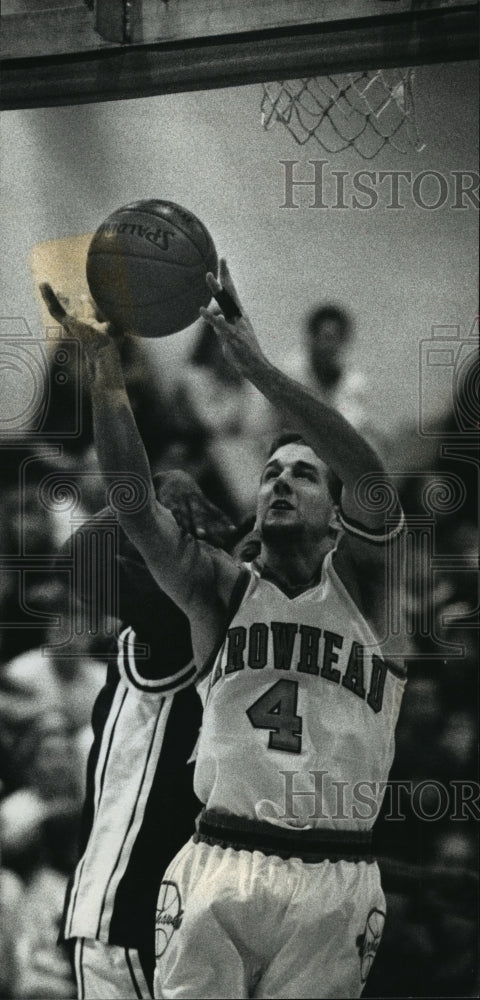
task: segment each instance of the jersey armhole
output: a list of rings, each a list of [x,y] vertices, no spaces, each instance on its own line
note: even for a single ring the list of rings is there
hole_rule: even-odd
[[[330,558],[329,568],[336,587],[339,588],[343,596],[349,603],[353,613],[361,616],[371,633],[373,642],[378,642],[375,632],[374,623],[371,622],[368,615],[352,593],[347,583],[338,571],[338,568],[335,563],[336,548],[329,554]],[[397,678],[404,681],[407,677],[406,657],[395,657],[388,654],[382,657],[382,658],[388,670]]]
[[[132,627],[128,626],[121,633],[117,641],[117,664],[120,676],[126,686],[141,692],[153,695],[162,695],[177,691],[195,682],[196,678],[196,667],[192,659],[183,667],[171,675],[160,678],[149,678],[143,677],[137,664],[136,653],[138,646],[136,642],[136,634]]]
[[[402,533],[405,527],[405,516],[401,507],[398,507],[398,522],[386,532],[383,526],[377,529],[368,528],[360,522],[347,517],[340,506],[338,509],[338,519],[342,527],[347,533],[364,541],[376,545],[383,545],[392,540]]]

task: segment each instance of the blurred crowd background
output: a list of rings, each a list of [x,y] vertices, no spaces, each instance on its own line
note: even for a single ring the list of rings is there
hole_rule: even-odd
[[[476,573],[477,469],[468,446],[474,425],[466,383],[452,387],[452,407],[426,437],[418,434],[417,417],[388,436],[367,418],[365,374],[352,368],[348,355],[355,335],[353,319],[336,303],[322,303],[308,315],[297,349],[284,362],[285,370],[341,411],[370,438],[396,475],[412,539],[408,567],[408,635],[403,646],[409,660],[409,681],[399,723],[392,781],[409,783],[399,797],[403,818],[388,818],[388,794],[375,830],[389,912],[384,937],[364,994],[370,997],[477,996],[477,805],[464,787],[464,810],[452,783],[477,781],[478,646]],[[49,400],[39,434],[2,441],[0,533],[4,571],[0,583],[0,830],[2,862],[0,873],[0,996],[4,998],[67,998],[75,996],[68,954],[57,942],[66,883],[75,863],[93,704],[102,683],[114,639],[69,629],[71,611],[68,578],[55,570],[57,553],[81,520],[105,506],[105,490],[98,472],[86,385],[73,360],[64,380],[54,379],[56,359],[53,349],[49,359]],[[225,360],[210,329],[200,323],[189,359],[162,386],[140,341],[126,338],[123,357],[130,398],[154,471],[179,467],[192,473],[207,495],[238,523],[251,512],[259,473],[269,441],[279,426],[277,415]],[[82,383],[82,433],[72,437],[66,433],[75,387]],[[450,802],[442,818],[436,783],[445,787]],[[412,807],[412,791],[427,782],[419,799],[424,815]],[[455,442],[450,455],[441,454],[441,443]]]

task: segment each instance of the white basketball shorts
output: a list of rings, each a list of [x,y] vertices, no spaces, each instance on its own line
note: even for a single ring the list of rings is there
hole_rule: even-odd
[[[156,921],[156,947],[155,996],[167,1000],[211,1000],[219,998],[355,998],[360,996],[380,941],[385,919],[385,903],[377,863],[347,861],[306,863],[296,857],[283,860],[278,856],[191,841],[187,843],[168,867],[160,888]]]

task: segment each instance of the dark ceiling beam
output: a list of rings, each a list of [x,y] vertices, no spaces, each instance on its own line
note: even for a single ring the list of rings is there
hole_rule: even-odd
[[[250,84],[272,80],[370,69],[477,59],[478,7],[462,7],[433,9],[386,17],[370,17],[285,29],[276,29],[211,38],[116,47],[62,56],[4,60],[2,74],[1,106],[5,110],[135,98],[186,91]]]

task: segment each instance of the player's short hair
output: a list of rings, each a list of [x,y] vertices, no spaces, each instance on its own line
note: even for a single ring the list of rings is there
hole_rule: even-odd
[[[300,433],[292,430],[284,430],[278,434],[272,442],[268,452],[269,459],[279,448],[291,443],[304,445],[314,451],[311,446]],[[342,491],[342,482],[329,466],[327,468],[327,485],[330,496],[335,505],[339,505]]]
[[[353,332],[353,321],[349,313],[342,307],[330,303],[315,307],[308,315],[306,321],[306,333],[309,338],[314,338],[323,322],[330,321],[334,321],[338,324],[340,336],[345,343],[352,338]]]

